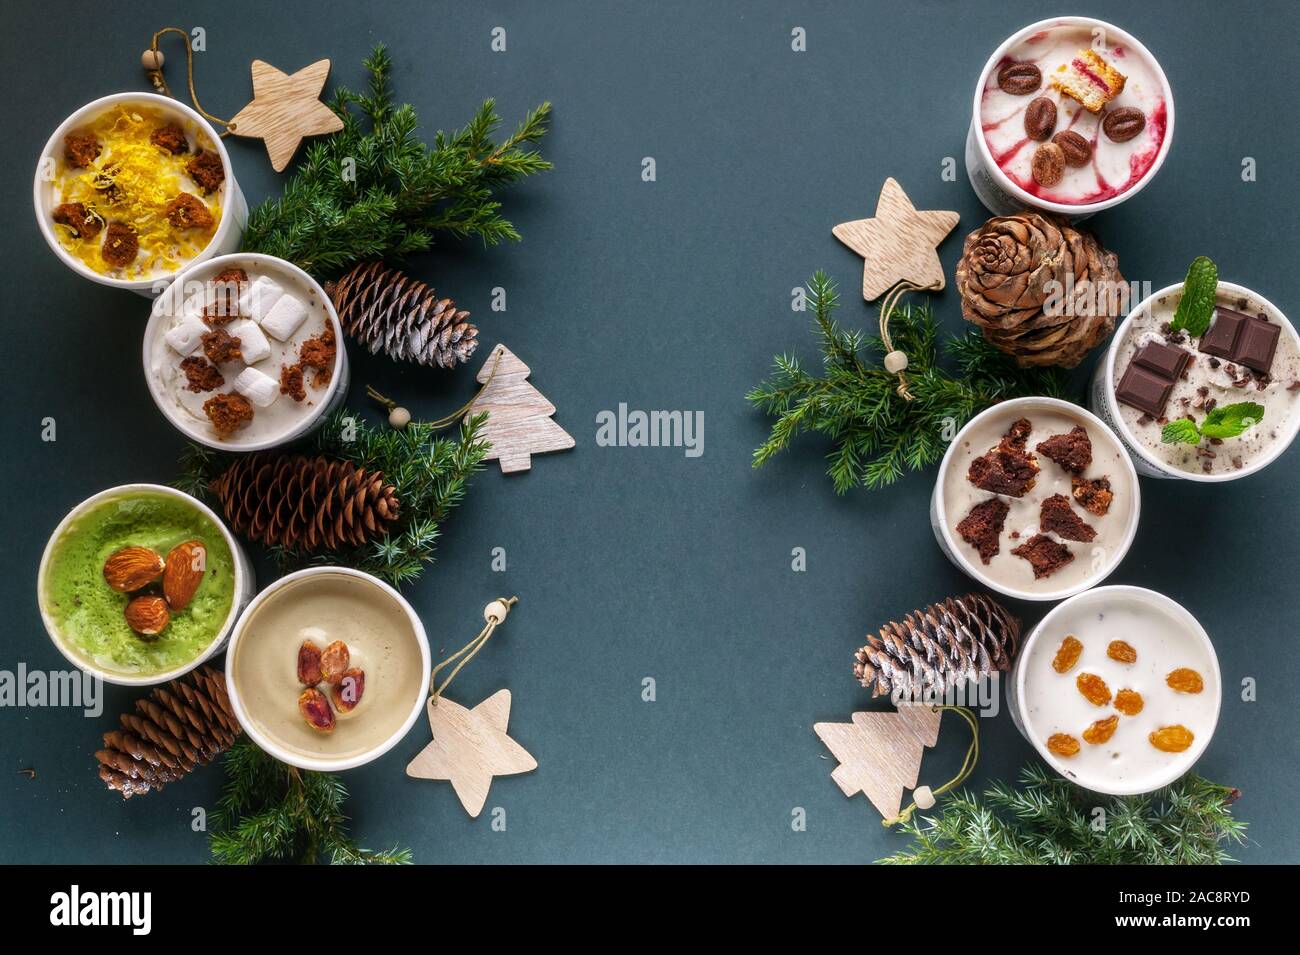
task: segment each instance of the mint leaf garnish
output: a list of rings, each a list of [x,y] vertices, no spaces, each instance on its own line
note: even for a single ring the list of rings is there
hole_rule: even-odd
[[[1185,280],[1182,295],[1171,323],[1173,330],[1184,329],[1191,337],[1200,337],[1208,330],[1214,314],[1218,280],[1217,266],[1209,258],[1202,256],[1195,259],[1189,267]]]
[[[1214,408],[1208,415],[1200,430],[1206,437],[1223,439],[1236,437],[1260,422],[1265,412],[1263,405],[1252,402],[1241,402]]]
[[[1194,444],[1199,442],[1201,433],[1194,421],[1186,418],[1181,418],[1169,422],[1163,427],[1161,436],[1163,443],[1185,443]]]

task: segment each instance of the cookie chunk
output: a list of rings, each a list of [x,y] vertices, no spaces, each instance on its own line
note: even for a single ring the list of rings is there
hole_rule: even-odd
[[[205,195],[210,194],[218,189],[224,181],[224,169],[220,156],[214,152],[206,151],[200,151],[186,166],[186,170],[190,177],[203,191]]]
[[[254,417],[253,407],[243,395],[232,392],[213,396],[204,402],[203,409],[210,421],[214,430],[219,438],[226,438],[248,425]]]
[[[331,378],[337,351],[336,339],[332,327],[327,325],[321,335],[310,338],[301,345],[299,353],[299,364],[315,369],[312,381],[313,387],[319,388],[328,385]]]
[[[971,461],[966,478],[978,488],[997,494],[1020,497],[1034,486],[1039,469],[1036,457],[1026,451],[1026,444],[1032,425],[1028,420],[1023,418],[1016,421],[1002,438],[998,445],[985,454]]]
[[[187,379],[187,389],[192,392],[197,393],[212,391],[224,384],[224,378],[215,366],[202,357],[194,355],[181,360],[180,367]]]
[[[304,385],[304,374],[302,366],[298,364],[292,365],[282,365],[280,380],[280,393],[289,396],[295,401],[300,402],[304,400],[306,396]]]
[[[1093,514],[1100,516],[1107,514],[1113,498],[1113,494],[1108,478],[1104,477],[1092,480],[1075,477],[1072,480],[1072,495],[1086,510]]]
[[[136,258],[139,248],[138,234],[131,226],[120,222],[111,222],[107,228],[106,235],[101,251],[101,255],[105,262],[111,266],[121,268],[131,264]]]
[[[166,216],[174,229],[183,230],[194,228],[208,231],[213,225],[215,220],[208,208],[200,199],[189,193],[182,192],[168,202],[166,209]]]
[[[1074,555],[1063,545],[1042,534],[1036,534],[1021,545],[1011,550],[1012,554],[1028,561],[1032,566],[1035,579],[1040,579],[1051,575],[1074,559]]]
[[[1079,475],[1089,466],[1092,460],[1092,445],[1087,431],[1082,426],[1076,426],[1067,434],[1054,435],[1036,445],[1036,451],[1055,462],[1072,474]]]
[[[241,339],[232,335],[223,328],[216,328],[211,331],[204,333],[201,338],[204,354],[215,364],[219,364],[243,359],[240,349]]]
[[[1054,533],[1059,537],[1068,540],[1082,542],[1090,542],[1096,538],[1096,531],[1074,512],[1069,498],[1062,494],[1056,494],[1047,498],[1042,502],[1040,510],[1040,526],[1043,531]]]
[[[1009,511],[1009,504],[994,496],[976,505],[957,525],[957,532],[965,541],[977,550],[983,563],[988,564],[991,558],[1000,552],[999,540]]]
[[[84,168],[96,159],[103,149],[96,136],[71,134],[65,137],[65,159],[72,168]]]
[[[169,123],[154,130],[150,137],[150,143],[174,155],[180,155],[189,151],[189,144],[183,129],[176,123]]]
[[[63,203],[54,208],[52,212],[52,218],[55,223],[68,227],[75,238],[92,238],[99,233],[103,225],[102,220],[95,214],[90,212],[83,203]]]

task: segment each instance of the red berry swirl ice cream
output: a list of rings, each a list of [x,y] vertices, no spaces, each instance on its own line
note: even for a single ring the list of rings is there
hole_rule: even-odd
[[[1153,172],[1167,142],[1171,109],[1163,73],[1149,53],[1104,25],[1070,20],[1044,26],[1015,41],[989,71],[980,94],[979,124],[992,160],[1013,184],[1039,200],[1067,205],[1088,205],[1108,201],[1134,188]]]

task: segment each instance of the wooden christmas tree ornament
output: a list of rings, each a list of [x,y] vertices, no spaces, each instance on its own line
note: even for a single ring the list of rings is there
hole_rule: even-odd
[[[485,459],[499,461],[502,472],[509,473],[530,470],[531,455],[572,448],[575,444],[574,438],[551,419],[556,407],[527,381],[531,370],[502,344],[497,344],[476,376],[483,387],[470,405],[466,415],[489,413],[482,434],[492,445]]]
[[[875,217],[841,223],[833,228],[833,235],[864,258],[863,295],[867,301],[872,301],[900,282],[906,282],[918,289],[943,289],[944,271],[935,249],[959,222],[958,213],[949,211],[917,211],[896,179],[887,178],[880,192]]]
[[[261,60],[254,60],[251,67],[254,99],[230,120],[229,129],[232,135],[264,139],[273,169],[279,172],[284,170],[305,137],[335,132],[343,128],[342,119],[319,100],[330,69],[330,59],[321,59],[290,75]]]
[[[855,712],[850,723],[816,723],[813,730],[840,763],[830,775],[847,797],[862,791],[886,820],[899,816],[904,789],[914,789],[917,784],[923,751],[937,742],[942,712],[927,705],[914,704],[901,706],[897,712]]]
[[[406,772],[409,777],[449,781],[470,817],[477,817],[483,809],[493,777],[525,773],[537,768],[537,760],[507,733],[511,702],[511,691],[503,688],[471,709],[445,698],[445,691],[454,678],[488,640],[517,600],[513,598],[493,600],[484,610],[486,625],[477,637],[435,666],[427,712],[433,739],[407,766]],[[454,664],[453,669],[440,686],[436,680],[438,672]]]

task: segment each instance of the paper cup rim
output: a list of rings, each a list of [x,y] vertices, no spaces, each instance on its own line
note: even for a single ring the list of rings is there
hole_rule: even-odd
[[[281,762],[307,770],[334,772],[355,768],[378,759],[394,747],[405,737],[424,710],[431,677],[431,651],[423,624],[413,607],[394,587],[373,575],[348,567],[328,565],[306,568],[283,576],[262,590],[244,609],[231,632],[226,654],[225,669],[227,693],[236,718],[251,740],[259,747]],[[339,759],[308,756],[290,749],[262,732],[250,717],[244,703],[235,673],[234,663],[240,640],[244,637],[249,622],[258,609],[288,586],[302,580],[324,575],[339,575],[358,579],[376,587],[404,611],[420,652],[422,672],[421,682],[410,712],[398,729],[376,747],[356,755]]]
[[[224,143],[209,122],[189,106],[169,97],[147,92],[119,92],[90,101],[70,114],[54,131],[41,151],[34,176],[33,199],[38,228],[49,246],[63,263],[80,276],[106,286],[140,292],[158,289],[168,284],[188,268],[207,260],[201,258],[207,250],[219,247],[220,243],[236,225],[234,206],[237,193],[232,164]],[[47,158],[55,155],[59,144],[70,129],[86,120],[89,115],[121,102],[140,102],[181,115],[198,125],[206,134],[222,161],[225,178],[222,218],[209,241],[195,257],[173,273],[148,279],[120,279],[97,273],[69,254],[59,242],[50,217],[50,208],[43,195],[43,188],[48,182],[42,178],[42,166]]]
[[[1213,642],[1202,624],[1186,607],[1161,592],[1133,585],[1107,585],[1096,587],[1070,597],[1051,609],[1034,628],[1021,646],[1013,679],[1017,714],[1024,728],[1024,733],[1040,756],[1062,776],[1091,791],[1118,796],[1138,795],[1155,791],[1171,784],[1191,770],[1204,753],[1215,733],[1222,709],[1223,686],[1221,669]],[[1044,742],[1033,733],[1025,704],[1024,688],[1027,670],[1020,662],[1027,659],[1033,647],[1049,625],[1069,608],[1078,603],[1090,600],[1105,601],[1116,597],[1138,599],[1157,606],[1187,626],[1188,631],[1201,642],[1208,654],[1217,691],[1209,731],[1196,739],[1189,751],[1191,755],[1178,771],[1170,774],[1155,786],[1096,787],[1067,774],[1066,764],[1048,750]]]
[[[1029,207],[1076,219],[1113,207],[1141,191],[1155,176],[1164,164],[1172,144],[1175,124],[1175,107],[1172,89],[1159,61],[1137,38],[1121,28],[1101,19],[1085,16],[1062,16],[1048,18],[1031,24],[1014,33],[995,49],[980,74],[976,85],[973,102],[973,128],[979,154],[989,173],[1000,188],[1015,199]],[[1160,82],[1166,105],[1166,126],[1164,138],[1155,160],[1142,178],[1118,195],[1092,203],[1080,204],[1061,203],[1033,196],[1008,177],[994,159],[983,134],[981,112],[983,93],[992,70],[1012,46],[1028,35],[1051,27],[1063,25],[1101,27],[1141,53],[1153,66]]]
[[[239,453],[267,450],[290,442],[304,435],[326,414],[338,392],[345,376],[340,372],[346,359],[343,331],[335,306],[320,284],[309,274],[289,261],[262,253],[234,252],[197,262],[183,269],[153,302],[142,342],[143,370],[150,395],[158,409],[171,424],[187,438],[215,450]],[[163,309],[173,296],[184,295],[186,283],[195,280],[194,273],[214,274],[232,262],[268,264],[273,268],[286,270],[317,295],[324,305],[338,345],[334,369],[325,391],[320,397],[313,412],[279,434],[256,441],[222,440],[181,418],[169,405],[167,396],[151,372],[153,346],[159,326],[164,318]]]
[[[193,670],[216,655],[234,626],[242,608],[241,593],[252,586],[240,557],[240,545],[222,519],[206,504],[191,495],[170,486],[147,483],[130,483],[107,488],[92,495],[70,509],[51,534],[43,551],[37,574],[37,594],[38,608],[47,633],[55,647],[74,666],[107,683],[124,686],[147,686],[165,683]],[[95,506],[111,498],[151,493],[180,499],[211,521],[220,531],[231,554],[233,583],[231,607],[211,641],[191,661],[159,674],[133,675],[108,670],[80,656],[65,641],[47,606],[47,576],[55,544],[62,538],[72,522]]]
[[[1070,598],[1094,588],[1112,574],[1126,556],[1135,538],[1140,519],[1141,493],[1135,468],[1121,441],[1102,420],[1086,408],[1065,400],[1046,396],[1024,396],[1005,400],[986,409],[969,420],[951,441],[939,466],[933,498],[938,529],[948,553],[953,556],[961,569],[980,584],[1005,596],[1025,601],[1048,602]],[[1055,409],[1067,416],[1076,415],[1102,433],[1107,441],[1112,442],[1127,473],[1132,491],[1131,518],[1121,541],[1102,571],[1068,587],[1053,591],[1041,592],[1026,591],[1000,582],[975,565],[961,549],[949,525],[943,491],[945,478],[964,436],[987,418],[1010,413],[1009,409],[1032,407]]]
[[[1223,483],[1247,477],[1265,468],[1287,451],[1300,431],[1300,409],[1293,413],[1287,436],[1274,442],[1269,452],[1242,469],[1218,474],[1193,473],[1176,468],[1151,454],[1135,437],[1125,422],[1115,395],[1115,367],[1121,346],[1126,342],[1133,320],[1147,309],[1159,298],[1182,290],[1185,283],[1180,281],[1152,293],[1131,309],[1118,327],[1106,351],[1103,368],[1104,375],[1103,392],[1106,406],[1125,445],[1152,468],[1169,477],[1204,483]],[[1263,306],[1279,319],[1283,330],[1289,336],[1300,353],[1300,334],[1287,316],[1267,298],[1248,288],[1232,282],[1219,281],[1217,291],[1246,296]]]

